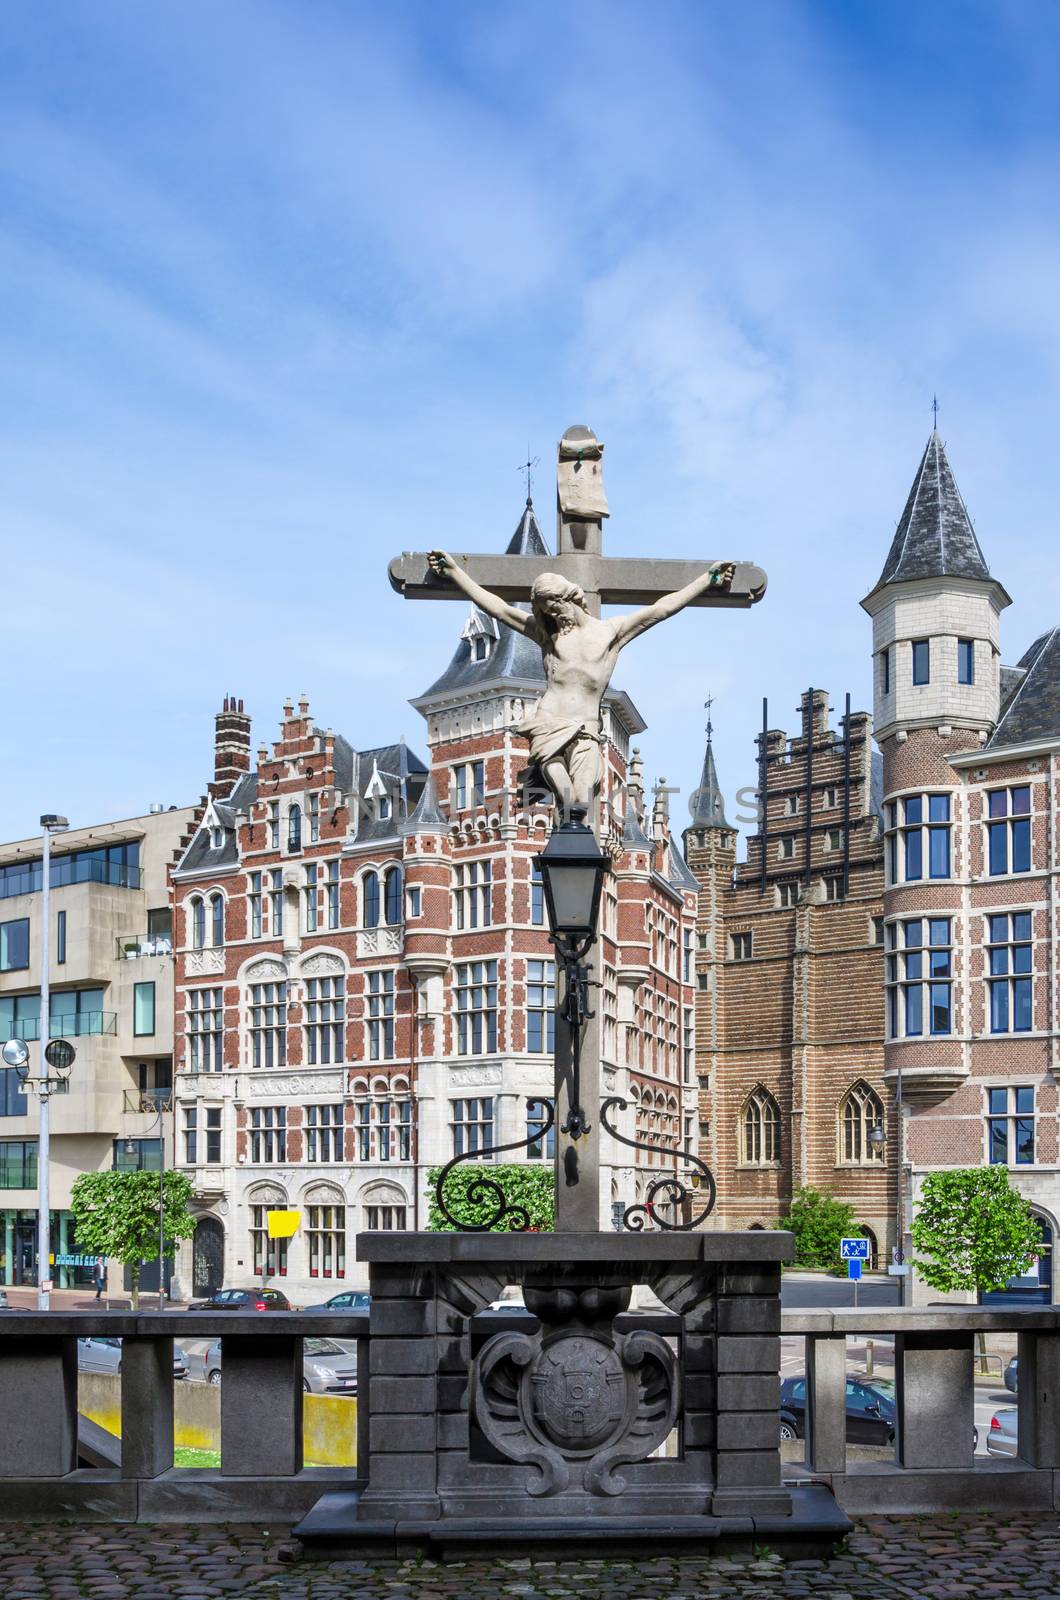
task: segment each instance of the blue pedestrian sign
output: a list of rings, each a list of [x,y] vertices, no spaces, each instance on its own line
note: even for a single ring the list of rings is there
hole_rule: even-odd
[[[840,1256],[843,1261],[868,1261],[870,1253],[869,1239],[863,1237],[843,1237],[840,1242]]]
[[[856,1281],[861,1280],[862,1272],[862,1262],[860,1258],[852,1257],[847,1260],[848,1272],[848,1279]]]

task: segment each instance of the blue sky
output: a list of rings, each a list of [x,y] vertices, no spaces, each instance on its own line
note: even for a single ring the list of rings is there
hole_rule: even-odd
[[[406,705],[444,666],[463,618],[460,608],[404,606],[386,584],[386,557],[406,547],[502,548],[521,513],[524,450],[540,456],[536,498],[551,532],[555,440],[569,424],[587,421],[606,442],[610,551],[753,558],[770,572],[769,595],[753,613],[691,612],[640,640],[624,657],[620,678],[646,718],[645,773],[694,789],[702,752],[703,697],[712,691],[719,767],[727,793],[754,781],[753,738],[768,693],[773,725],[795,730],[798,691],[811,682],[870,705],[869,622],[856,603],[876,579],[940,397],[940,428],[992,569],[1017,602],[1002,621],[1006,660],[1060,618],[1056,525],[1060,380],[1060,12],[1046,4],[744,4],[395,3],[58,3],[5,9],[0,23],[0,344],[5,400],[0,465],[7,683],[7,777],[0,790],[0,838],[25,836],[45,809],[88,823],[196,798],[210,774],[213,713],[230,690],[248,702],[256,738],[273,738],[284,696],[308,693],[315,717],[364,748],[404,735],[423,751],[421,719]]]

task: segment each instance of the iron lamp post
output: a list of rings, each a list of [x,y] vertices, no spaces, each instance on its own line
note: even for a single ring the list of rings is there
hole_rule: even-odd
[[[560,1130],[576,1140],[588,1132],[590,1126],[581,1103],[580,1070],[581,1029],[591,1014],[588,1006],[591,967],[584,962],[596,936],[603,881],[610,863],[585,820],[585,810],[571,807],[566,820],[554,830],[538,859],[551,935],[564,975],[562,1014],[571,1029],[573,1050],[567,1116]]]

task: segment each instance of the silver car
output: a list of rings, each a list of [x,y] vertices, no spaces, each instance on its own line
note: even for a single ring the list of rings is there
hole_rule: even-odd
[[[1018,1451],[1018,1407],[999,1409],[992,1417],[986,1440],[987,1453],[993,1455],[1015,1457]]]
[[[99,1372],[121,1374],[121,1348],[122,1342],[120,1338],[91,1336],[78,1339],[78,1370],[85,1372]],[[188,1368],[184,1353],[179,1346],[174,1345],[173,1366],[174,1379],[183,1379],[187,1376]]]
[[[308,1337],[303,1340],[303,1388],[307,1393],[355,1396],[357,1387],[357,1359],[355,1351],[350,1351],[334,1340]],[[216,1337],[198,1356],[189,1356],[192,1366],[192,1375],[213,1384],[220,1384],[222,1374],[222,1340]]]

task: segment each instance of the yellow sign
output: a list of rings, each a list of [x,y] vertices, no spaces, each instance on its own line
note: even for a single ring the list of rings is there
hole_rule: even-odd
[[[269,1239],[290,1238],[295,1234],[299,1226],[301,1213],[297,1210],[269,1210],[267,1214],[268,1234]]]

